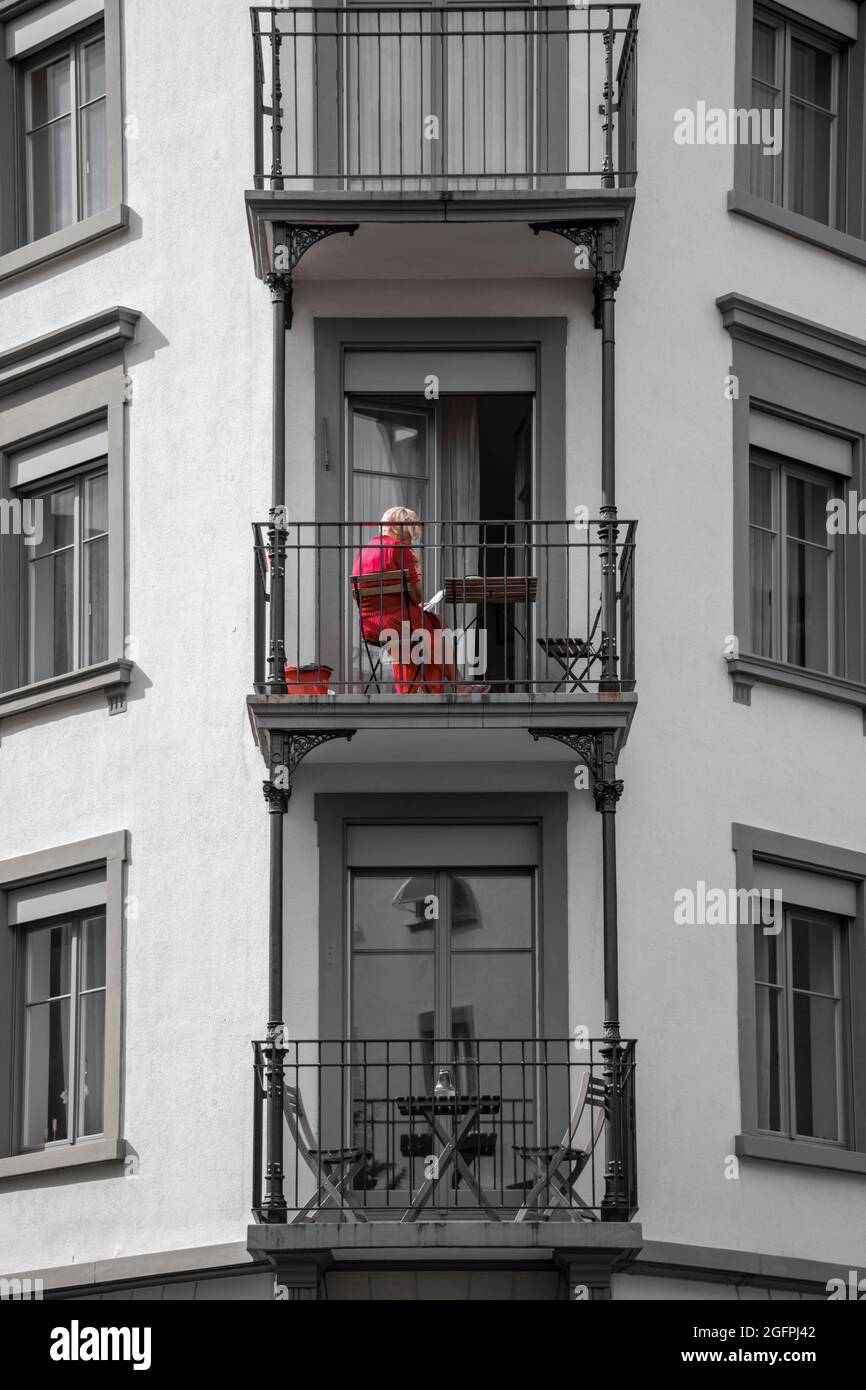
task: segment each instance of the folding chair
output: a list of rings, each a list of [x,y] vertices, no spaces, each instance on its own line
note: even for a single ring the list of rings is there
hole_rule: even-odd
[[[568,682],[572,681],[572,693],[578,689],[586,693],[585,681],[590,675],[592,667],[602,657],[602,648],[593,646],[593,640],[602,614],[599,606],[591,631],[586,639],[563,637],[537,639],[538,643],[548,660],[555,660],[563,672],[563,676],[554,689],[554,694],[567,686]],[[576,668],[582,660],[585,664],[579,676]]]
[[[383,625],[382,602],[385,595],[405,594],[405,580],[402,573],[381,571],[351,577],[352,594],[359,613],[360,640],[370,667],[370,673],[362,693],[366,694],[372,689],[381,694],[380,680],[384,681],[383,654],[387,644],[378,638],[367,638],[364,633],[364,620],[368,618],[378,619],[380,630]]]
[[[597,1220],[596,1215],[575,1189],[576,1182],[589,1163],[604,1127],[606,1113],[604,1083],[586,1071],[581,1075],[576,1102],[565,1133],[559,1145],[515,1147],[516,1155],[537,1175],[513,1186],[527,1189],[523,1204],[514,1219],[517,1223],[529,1218],[547,1220],[558,1206],[566,1207],[569,1219]],[[576,1145],[577,1132],[587,1106],[597,1111],[585,1147]],[[543,1193],[546,1206],[542,1213],[534,1204]]]
[[[364,1212],[354,1205],[349,1194],[354,1180],[363,1170],[372,1156],[370,1151],[352,1147],[332,1149],[320,1149],[305,1110],[300,1089],[284,1085],[284,1114],[294,1142],[318,1184],[317,1190],[295,1218],[299,1222],[315,1222],[320,1212],[332,1202],[351,1222],[366,1223],[367,1218]]]

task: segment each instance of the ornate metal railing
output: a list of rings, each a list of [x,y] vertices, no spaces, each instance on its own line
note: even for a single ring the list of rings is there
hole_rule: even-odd
[[[254,49],[255,188],[357,189],[365,191],[536,190],[633,186],[637,175],[637,4],[584,5],[354,6],[347,8],[255,8],[251,11]]]
[[[635,568],[636,522],[619,521],[612,534],[603,521],[524,521],[422,522],[418,543],[390,549],[380,523],[297,522],[282,532],[285,610],[283,675],[293,696],[327,696],[329,692],[377,695],[465,694],[463,687],[483,685],[500,694],[569,694],[632,691],[635,687]],[[269,523],[254,523],[255,611],[254,689],[263,693],[275,674],[267,622],[274,562]],[[616,570],[615,610],[608,625],[603,610],[604,575],[611,566]],[[428,615],[420,605],[438,598]]]
[[[271,1041],[254,1043],[253,1208],[257,1219],[307,1221],[416,1220],[442,1215],[516,1221],[630,1219],[637,1210],[634,1041],[587,1040],[578,1035],[565,1040],[455,1038],[402,1040]],[[281,1096],[284,1115],[284,1209],[271,1207],[265,1157],[268,1100]]]

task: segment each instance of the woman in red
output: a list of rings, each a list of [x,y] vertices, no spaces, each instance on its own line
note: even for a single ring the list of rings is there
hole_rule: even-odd
[[[394,664],[395,689],[399,693],[444,693],[444,680],[457,688],[459,678],[455,666],[442,658],[439,664],[435,634],[442,629],[441,619],[422,608],[422,578],[417,547],[421,534],[417,514],[405,507],[391,507],[383,516],[380,533],[360,549],[354,560],[353,577],[365,581],[354,585],[364,638],[379,642],[382,632],[395,632],[401,643],[401,655],[408,659]],[[421,663],[411,661],[402,644],[408,636],[410,646],[422,639],[432,660]]]

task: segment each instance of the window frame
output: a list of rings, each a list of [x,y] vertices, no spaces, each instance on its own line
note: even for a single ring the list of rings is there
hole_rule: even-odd
[[[94,537],[84,537],[84,521],[87,483],[104,477],[108,489],[109,479],[108,457],[103,457],[81,465],[63,474],[56,475],[15,491],[22,502],[27,499],[46,499],[52,494],[74,487],[73,512],[73,539],[72,546],[73,562],[72,664],[68,670],[43,679],[61,679],[100,665],[108,656],[94,662],[86,636],[86,620],[84,592],[86,548],[95,540],[106,539],[110,545],[110,523],[105,531]],[[35,674],[35,608],[33,596],[33,581],[37,559],[31,548],[21,544],[20,549],[21,568],[19,593],[20,607],[19,631],[22,635],[19,650],[19,675],[21,687],[39,684]],[[106,576],[106,609],[104,617],[107,636],[110,607],[110,584]]]
[[[32,74],[41,68],[66,56],[70,73],[70,165],[74,205],[73,217],[65,226],[77,225],[91,216],[104,212],[106,208],[98,208],[85,215],[82,173],[82,113],[101,102],[108,106],[107,49],[104,20],[74,32],[56,44],[40,49],[14,63],[15,100],[17,131],[17,158],[19,193],[19,245],[29,245],[42,238],[35,235],[34,228],[33,163],[30,140],[36,130],[43,129],[56,122],[45,122],[39,127],[28,128],[27,106]],[[83,98],[82,57],[84,49],[101,40],[105,51],[106,89],[102,95],[85,102]],[[106,124],[106,201],[108,177],[108,145]],[[66,229],[59,227],[42,235],[49,236]]]
[[[779,157],[781,164],[781,188],[771,201],[782,210],[795,212],[791,205],[791,163],[789,158],[788,133],[791,129],[792,108],[797,105],[821,109],[794,97],[791,84],[793,43],[798,40],[828,54],[832,61],[831,95],[832,107],[827,113],[831,118],[830,183],[828,194],[829,221],[825,224],[821,218],[808,218],[834,230],[845,231],[843,209],[846,182],[843,161],[845,144],[844,133],[850,114],[847,108],[843,108],[843,100],[847,93],[847,70],[850,65],[849,45],[840,37],[835,40],[811,25],[802,17],[780,12],[761,3],[754,3],[753,24],[762,23],[776,32],[775,75],[774,89],[779,93],[783,115],[783,148]],[[750,192],[756,197],[762,196],[755,192],[750,183]],[[755,82],[753,61],[751,81]],[[774,194],[778,180],[774,175]],[[809,214],[795,213],[801,217]]]
[[[776,867],[781,877],[787,870],[796,869],[799,883],[809,881],[809,897],[825,904],[820,908],[795,900],[797,888],[784,901],[786,921],[789,913],[843,922],[843,942],[848,974],[842,1005],[843,1025],[847,1048],[847,1074],[841,1077],[845,1107],[840,1113],[846,1139],[839,1142],[763,1129],[758,1122],[756,943],[758,928],[747,920],[737,925],[738,997],[738,1035],[741,1113],[741,1133],[735,1137],[736,1156],[866,1174],[866,1017],[853,1008],[853,1001],[866,991],[866,854],[734,822],[732,829],[732,847],[735,855],[737,890],[752,890],[766,884]],[[842,882],[857,906],[851,917],[834,909],[832,897]]]
[[[790,601],[788,548],[791,542],[806,546],[816,546],[815,542],[789,535],[787,519],[788,480],[794,478],[816,486],[826,486],[832,495],[841,496],[847,491],[847,481],[834,476],[823,469],[777,455],[759,446],[751,446],[749,453],[750,489],[752,468],[760,468],[772,474],[771,492],[774,529],[768,532],[749,518],[749,533],[756,529],[772,535],[774,543],[773,585],[778,597],[772,617],[772,654],[764,658],[783,665],[829,677],[844,676],[839,670],[837,631],[845,621],[844,585],[839,582],[843,570],[841,550],[838,537],[827,534],[827,669],[807,666],[791,660],[789,647]],[[749,631],[749,647],[754,652],[754,633]]]
[[[104,920],[107,949],[107,915],[104,904],[97,907],[82,909],[37,921],[20,928],[19,977],[17,984],[15,1089],[13,1131],[17,1137],[16,1150],[22,1155],[53,1150],[102,1139],[105,1134],[105,1097],[103,1083],[102,1114],[103,1123],[98,1130],[84,1131],[82,1122],[83,1094],[78,1053],[82,996],[102,993],[107,1008],[108,997],[107,974],[103,985],[86,989],[82,985],[81,965],[83,928],[87,922],[99,918]],[[25,1143],[29,1079],[27,1071],[27,1009],[44,1001],[29,1001],[26,996],[28,955],[31,938],[37,933],[68,924],[71,929],[70,988],[68,995],[70,1002],[68,1033],[70,1068],[69,1089],[73,1097],[67,1111],[72,1117],[71,1133],[64,1139],[48,1140],[38,1146]],[[105,1076],[105,1031],[103,1026],[102,1063]]]
[[[780,981],[759,980],[756,964],[754,989],[775,990],[782,998],[781,1094],[782,1100],[780,1127],[776,1129],[760,1125],[760,1114],[756,1121],[758,1133],[798,1142],[815,1143],[846,1151],[847,1137],[852,1131],[852,1086],[853,1065],[849,1019],[851,1004],[849,936],[850,922],[834,914],[788,904],[784,910],[783,928],[777,940],[783,945],[780,954]],[[796,1126],[796,1090],[797,1076],[794,1037],[794,999],[800,993],[816,994],[821,992],[797,988],[793,980],[792,953],[792,926],[796,919],[824,926],[833,933],[834,979],[834,998],[839,1007],[835,1014],[836,1054],[836,1102],[840,1134],[836,1140],[801,1133]],[[757,1070],[758,1058],[756,1053],[753,1064]]]
[[[122,1160],[126,1147],[122,1139],[123,1023],[123,964],[125,952],[125,894],[126,866],[129,859],[129,832],[123,830],[0,861],[0,1113],[0,1180],[56,1171],[60,1169]],[[21,1024],[23,935],[32,924],[12,925],[9,920],[8,895],[14,890],[69,879],[95,871],[105,875],[105,903],[93,906],[97,915],[105,914],[105,1012],[103,1094],[103,1131],[97,1135],[56,1142],[35,1150],[21,1148],[21,1080],[20,1050],[23,1038]],[[78,912],[62,914],[65,921]]]
[[[52,37],[9,59],[5,55],[4,35],[5,23],[40,5],[44,0],[0,0],[0,283],[126,229],[131,217],[125,201],[125,136],[123,111],[122,0],[103,0],[102,17],[92,15],[78,23],[72,20],[66,33],[59,23]],[[97,35],[101,28],[105,43],[106,173],[105,209],[74,219],[68,226],[28,241],[26,173],[22,74],[54,51],[63,53]],[[81,210],[80,193],[76,179],[75,199],[77,212]],[[76,111],[76,133],[80,123]]]

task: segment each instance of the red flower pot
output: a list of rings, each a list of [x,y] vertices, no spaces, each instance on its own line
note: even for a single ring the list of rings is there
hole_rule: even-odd
[[[300,667],[291,666],[286,664],[284,670],[284,676],[287,686],[287,693],[291,695],[328,695],[329,683],[333,668],[324,665],[310,664]]]

